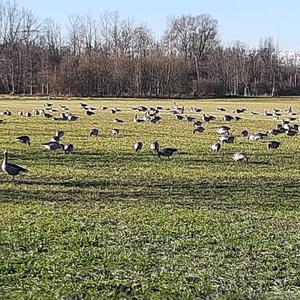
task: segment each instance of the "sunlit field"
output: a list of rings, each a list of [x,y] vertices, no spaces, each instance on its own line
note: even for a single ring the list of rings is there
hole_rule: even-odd
[[[0,126],[0,151],[7,149],[10,161],[28,169],[28,173],[17,177],[15,183],[7,174],[0,173],[0,299],[94,299],[123,298],[146,299],[191,299],[195,298],[220,299],[262,298],[271,299],[300,299],[300,134],[292,137],[283,134],[252,142],[239,135],[244,128],[253,133],[272,129],[285,118],[292,117],[286,111],[291,105],[293,112],[300,112],[300,98],[229,100],[176,100],[176,105],[186,107],[186,113],[201,121],[203,112],[216,116],[216,120],[204,125],[204,133],[193,134],[194,125],[190,122],[176,119],[169,109],[173,107],[173,100],[121,99],[25,99],[1,96],[0,111],[11,109],[13,116],[0,116],[5,121]],[[19,111],[29,111],[43,107],[49,101],[58,111],[51,114],[59,116],[61,103],[67,105],[71,111],[80,117],[78,121],[55,121],[39,116],[26,117],[17,115]],[[75,151],[66,155],[61,151],[48,153],[40,145],[49,141],[57,129],[65,131],[61,143],[74,143]],[[139,106],[161,106],[161,123],[133,123],[134,115],[144,116],[131,108]],[[212,153],[210,145],[219,141],[219,135],[215,130],[221,125],[228,125],[237,139],[234,144],[223,144],[219,153]],[[158,139],[162,147],[174,147],[180,150],[169,159],[161,158],[150,151],[149,144]],[[97,108],[94,116],[87,116],[80,106],[81,101]],[[232,156],[237,150],[247,154],[248,162],[234,162]],[[263,115],[264,111],[272,112],[273,108],[280,109],[283,114],[278,120]],[[14,138],[27,134],[33,139],[30,146],[19,143]],[[272,139],[281,142],[279,149],[268,151],[266,143]],[[226,122],[221,118],[226,114],[241,116],[242,120]],[[142,141],[144,146],[141,152],[135,153],[133,145],[136,141]],[[91,128],[100,128],[99,138],[88,137]],[[111,132],[114,127],[120,129],[120,136],[114,137]],[[238,114],[232,112],[240,107],[247,108],[246,112]],[[202,112],[190,113],[190,107],[200,107]],[[119,107],[122,111],[112,115],[111,107]],[[113,123],[114,118],[124,119],[125,123]],[[299,124],[299,115],[293,115],[298,119],[290,124]],[[216,112],[222,106],[227,112]],[[251,110],[260,114],[251,115]]]

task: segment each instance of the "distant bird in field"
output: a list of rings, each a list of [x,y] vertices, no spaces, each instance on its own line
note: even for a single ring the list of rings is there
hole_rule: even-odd
[[[248,130],[244,130],[241,132],[241,136],[244,137],[248,137],[249,133]]]
[[[22,136],[20,136],[16,138],[16,142],[17,141],[19,142],[27,145],[30,146],[30,141],[31,143],[30,137],[26,135]]]
[[[4,159],[2,164],[2,168],[3,172],[4,172],[8,175],[12,176],[13,180],[15,180],[15,176],[19,175],[21,173],[25,173],[29,171],[26,169],[15,164],[13,164],[8,162],[8,152],[6,151],[4,151]]]
[[[143,147],[143,142],[138,141],[140,142],[135,142],[133,146],[134,149],[136,153],[141,151]]]
[[[216,131],[220,134],[223,135],[226,134],[227,136],[231,128],[227,126],[223,125],[224,126],[220,126]]]
[[[119,136],[120,132],[120,130],[116,128],[112,129],[112,135],[115,137]]]
[[[89,137],[98,137],[98,136],[100,132],[101,131],[97,128],[92,128],[94,129],[91,129],[89,133]]]
[[[87,110],[86,109],[85,114],[89,116],[96,115],[94,114],[96,113],[91,110]]]
[[[198,133],[203,133],[205,130],[205,128],[201,126],[197,126],[193,131],[193,134]]]
[[[279,147],[281,143],[277,141],[270,141],[269,143],[268,141],[267,148],[270,152],[271,149],[275,149],[279,148]]]
[[[138,118],[137,114],[135,114],[134,119],[133,118],[134,123],[143,123],[146,121],[144,119]]]
[[[223,135],[219,138],[222,144],[223,143],[230,144],[234,143],[235,139],[235,137],[230,135],[229,136],[227,135]]]
[[[155,141],[151,143],[150,146],[150,150],[154,153],[158,153],[160,148],[159,142],[157,141]]]
[[[54,141],[50,141],[50,142],[42,144],[42,148],[43,146],[46,150],[50,151],[53,151],[58,150],[63,148],[63,145],[61,143]]]
[[[69,153],[73,152],[74,148],[74,145],[72,144],[65,144],[64,146],[63,144],[63,149],[65,154],[71,154]]]
[[[49,141],[54,142],[60,142],[60,138],[61,139],[59,136],[55,135],[51,138],[51,140]]]
[[[211,144],[211,149],[214,153],[218,153],[219,152],[221,148],[221,144],[220,143],[216,143],[212,145]]]
[[[239,161],[243,161],[248,162],[248,159],[245,154],[240,152],[235,152],[237,153],[234,153],[232,157],[234,161],[239,162]]]
[[[176,148],[164,148],[160,150],[159,150],[157,154],[158,154],[159,158],[163,157],[167,157],[169,160],[171,156],[177,152],[178,152],[178,149]]]
[[[56,130],[55,136],[60,137],[58,138],[62,138],[64,135],[64,131],[58,130],[57,132]]]
[[[115,123],[123,123],[124,121],[125,120],[118,118],[116,118],[112,121]]]

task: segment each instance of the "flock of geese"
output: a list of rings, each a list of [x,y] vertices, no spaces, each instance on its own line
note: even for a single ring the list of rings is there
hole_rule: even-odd
[[[300,126],[291,122],[298,120],[297,113],[290,107],[284,111],[277,109],[273,109],[272,112],[265,111],[263,116],[277,120],[283,119],[275,125],[275,127],[265,132],[261,132],[251,133],[245,129],[241,131],[240,136],[246,138],[251,142],[256,141],[283,134],[290,136],[296,135],[300,130]],[[173,106],[164,110],[173,114],[178,121],[190,122],[193,127],[192,134],[202,134],[206,129],[204,124],[216,120],[216,116],[208,114],[202,113],[201,119],[197,119],[194,115],[201,112],[202,108],[190,107],[190,115],[184,106],[179,106],[173,101]],[[68,106],[60,104],[59,108],[55,109],[52,103],[46,103],[42,109],[35,109],[31,111],[20,111],[17,115],[25,117],[39,116],[55,121],[68,121],[73,122],[78,120],[79,116],[70,112]],[[147,123],[156,124],[162,121],[161,111],[164,109],[160,106],[154,107],[148,107],[142,105],[132,108],[136,111],[133,118],[133,123]],[[64,144],[60,142],[64,135],[64,131],[58,129],[49,142],[41,144],[44,149],[51,151],[62,150],[65,154],[69,154],[73,152],[75,148],[73,144]],[[210,146],[212,153],[218,153],[225,144],[233,144],[237,137],[231,133],[231,127],[227,125],[223,125],[216,128],[216,131],[219,135],[219,141]],[[8,161],[8,152],[5,150],[2,166],[2,170],[14,180],[16,176],[27,171],[26,169]],[[153,141],[150,145],[150,150],[160,158],[165,157],[169,159],[180,149],[171,147],[161,148],[158,141]],[[238,108],[234,111],[234,115],[228,114],[225,108],[220,107],[215,110],[222,114],[222,120],[227,123],[240,121],[243,113],[247,112],[247,108]],[[83,109],[86,116],[95,116],[97,108],[82,102],[79,106]],[[237,162],[243,161],[247,163],[248,159],[247,154],[240,152],[235,152],[231,158]],[[30,136],[26,135],[15,137],[17,141],[30,147],[31,141]],[[269,151],[280,148],[281,143],[275,140],[267,141],[267,148]],[[144,142],[138,141],[133,144],[133,148],[136,153],[140,152],[144,146]],[[92,128],[89,132],[89,138],[97,138],[100,133],[99,128]],[[112,128],[112,136],[117,137],[120,135],[120,128]],[[123,110],[115,107],[110,108],[112,116]],[[13,116],[12,112],[7,109],[1,114],[4,116]],[[124,123],[125,120],[115,117],[113,123]],[[104,111],[109,111],[109,106],[104,106],[100,109]],[[249,115],[258,115],[259,113],[251,111]],[[288,118],[282,118],[283,114],[287,114]],[[5,120],[0,120],[0,124],[5,124]],[[142,117],[138,117],[138,113],[143,113]],[[60,112],[60,115],[55,114]]]

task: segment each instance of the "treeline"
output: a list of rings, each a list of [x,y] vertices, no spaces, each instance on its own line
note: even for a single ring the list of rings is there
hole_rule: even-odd
[[[137,25],[128,20],[121,20],[117,13],[106,14],[94,20],[91,16],[70,16],[68,25],[63,31],[52,19],[42,21],[30,11],[19,7],[14,1],[0,2],[0,93],[81,96],[148,97],[189,97],[239,95],[255,96],[262,95],[293,95],[300,94],[299,71],[296,60],[280,56],[271,38],[262,41],[258,49],[249,49],[239,41],[229,47],[222,46],[218,33],[218,21],[211,16],[206,14],[193,16],[185,15],[171,19],[164,33],[159,40],[155,39],[150,29],[144,25]]]

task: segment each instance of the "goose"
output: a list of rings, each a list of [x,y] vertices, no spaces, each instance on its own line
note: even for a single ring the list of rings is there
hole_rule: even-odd
[[[241,136],[244,137],[248,137],[249,135],[249,134],[248,130],[244,130],[241,132]]]
[[[251,141],[256,141],[267,138],[268,134],[266,133],[257,133],[255,134],[251,134],[248,136],[248,140]]]
[[[205,128],[201,126],[197,126],[193,131],[193,134],[198,133],[203,133],[205,130]]]
[[[32,113],[28,111],[26,112],[25,112],[24,116],[27,117],[32,117]]]
[[[220,137],[220,138],[221,143],[225,144],[224,143],[230,144],[234,143],[235,137],[231,135],[227,136],[229,135],[224,135]]]
[[[21,111],[19,111],[18,114],[19,116],[23,116],[23,112]]]
[[[66,113],[62,113],[60,114],[60,118],[63,122],[64,121],[68,120],[68,115]]]
[[[17,141],[21,143],[23,143],[29,146],[30,146],[30,137],[26,135],[22,136],[18,136],[16,139],[16,141]]]
[[[195,119],[195,117],[189,116],[185,116],[186,120],[189,122],[193,122]]]
[[[289,136],[293,136],[297,134],[297,131],[290,129],[286,131],[286,135]]]
[[[136,153],[141,151],[143,146],[143,142],[137,141],[139,142],[135,142],[133,146],[134,149]]]
[[[32,112],[32,114],[36,116],[40,115],[40,111],[37,109],[33,109]]]
[[[155,153],[158,153],[160,146],[158,141],[155,141],[151,143],[150,146],[150,150]]]
[[[24,168],[14,164],[8,162],[8,152],[6,151],[4,151],[4,157],[2,165],[2,171],[8,175],[12,176],[14,182],[15,178],[15,176],[19,175],[20,173],[24,173],[28,172],[28,170]]]
[[[214,153],[218,153],[221,147],[221,144],[220,143],[216,143],[212,145],[211,145],[210,149],[211,147],[211,149]]]
[[[121,123],[126,122],[124,120],[119,118],[116,118],[112,121],[115,123]]]
[[[277,135],[281,132],[277,129],[272,129],[268,131],[269,135]]]
[[[95,115],[95,112],[91,111],[92,110],[89,110],[85,111],[85,114],[89,116]]]
[[[201,126],[203,123],[199,120],[197,121],[193,121],[193,125],[196,127]]]
[[[121,111],[122,110],[116,107],[115,107],[111,109],[112,114],[114,114]]]
[[[12,112],[11,111],[7,109],[7,111],[6,109],[3,113],[3,115],[9,116],[12,116]]]
[[[265,109],[264,116],[273,116],[273,114],[268,112],[267,113],[267,109],[266,111]]]
[[[183,120],[184,118],[184,116],[179,114],[176,114],[176,119],[179,120]]]
[[[148,110],[147,107],[143,106],[138,106],[137,109],[139,112],[146,112]]]
[[[151,117],[149,121],[150,123],[154,124],[158,123],[161,119],[161,117],[159,116],[153,116],[155,117]]]
[[[226,109],[222,107],[220,107],[215,110],[218,112],[222,112],[226,111]]]
[[[115,138],[116,137],[119,135],[120,131],[119,129],[115,128],[113,129],[112,130],[112,134]]]
[[[241,120],[242,118],[238,116],[236,116],[233,118],[237,121]]]
[[[63,145],[60,143],[56,141],[50,141],[50,142],[42,144],[42,148],[43,146],[46,150],[51,151],[58,150],[63,148]]]
[[[68,121],[75,121],[79,119],[79,117],[75,115],[68,115]]]
[[[216,131],[220,134],[222,135],[223,134],[228,134],[228,132],[229,132],[231,128],[227,126],[223,125],[225,126],[220,126],[219,129],[218,127]]]
[[[60,139],[62,139],[58,136],[54,135],[51,139],[50,141],[53,142],[60,142]]]
[[[238,108],[234,111],[237,113],[243,113],[248,110],[244,108]]]
[[[216,119],[214,116],[203,114],[202,118],[204,122],[209,122]]]
[[[137,114],[135,114],[134,118],[133,122],[134,120],[134,123],[143,123],[146,121],[143,119],[138,118]]]
[[[271,149],[275,149],[279,148],[279,147],[281,143],[277,141],[269,141],[267,144],[267,148],[270,152]]]
[[[234,117],[230,115],[224,115],[223,120],[226,121],[230,121],[234,120]]]
[[[91,129],[89,133],[89,137],[98,137],[98,136],[100,132],[101,131],[97,128],[92,128],[94,129]]]
[[[167,157],[169,160],[170,158],[174,153],[178,152],[178,149],[176,148],[171,148],[167,147],[169,148],[164,148],[158,151],[157,153],[159,158],[163,157]]]
[[[248,159],[244,153],[239,152],[235,152],[232,157],[234,161],[238,162],[239,161],[245,161],[247,164],[248,160]]]
[[[64,146],[63,144],[63,149],[65,154],[71,154],[69,153],[73,152],[74,148],[74,145],[72,144],[65,144]]]
[[[50,119],[54,116],[46,112],[43,112],[43,116],[48,119]]]
[[[108,106],[104,106],[103,105],[102,110],[107,110],[108,108]]]
[[[61,104],[59,105],[61,109],[68,109],[67,105]]]
[[[88,106],[88,104],[82,103],[80,103],[81,108],[84,108]]]
[[[58,138],[62,138],[64,135],[64,131],[58,130],[57,132],[56,130],[55,136],[60,137]]]
[[[200,108],[195,107],[191,107],[191,112],[193,113],[197,113],[202,111],[202,109]]]

